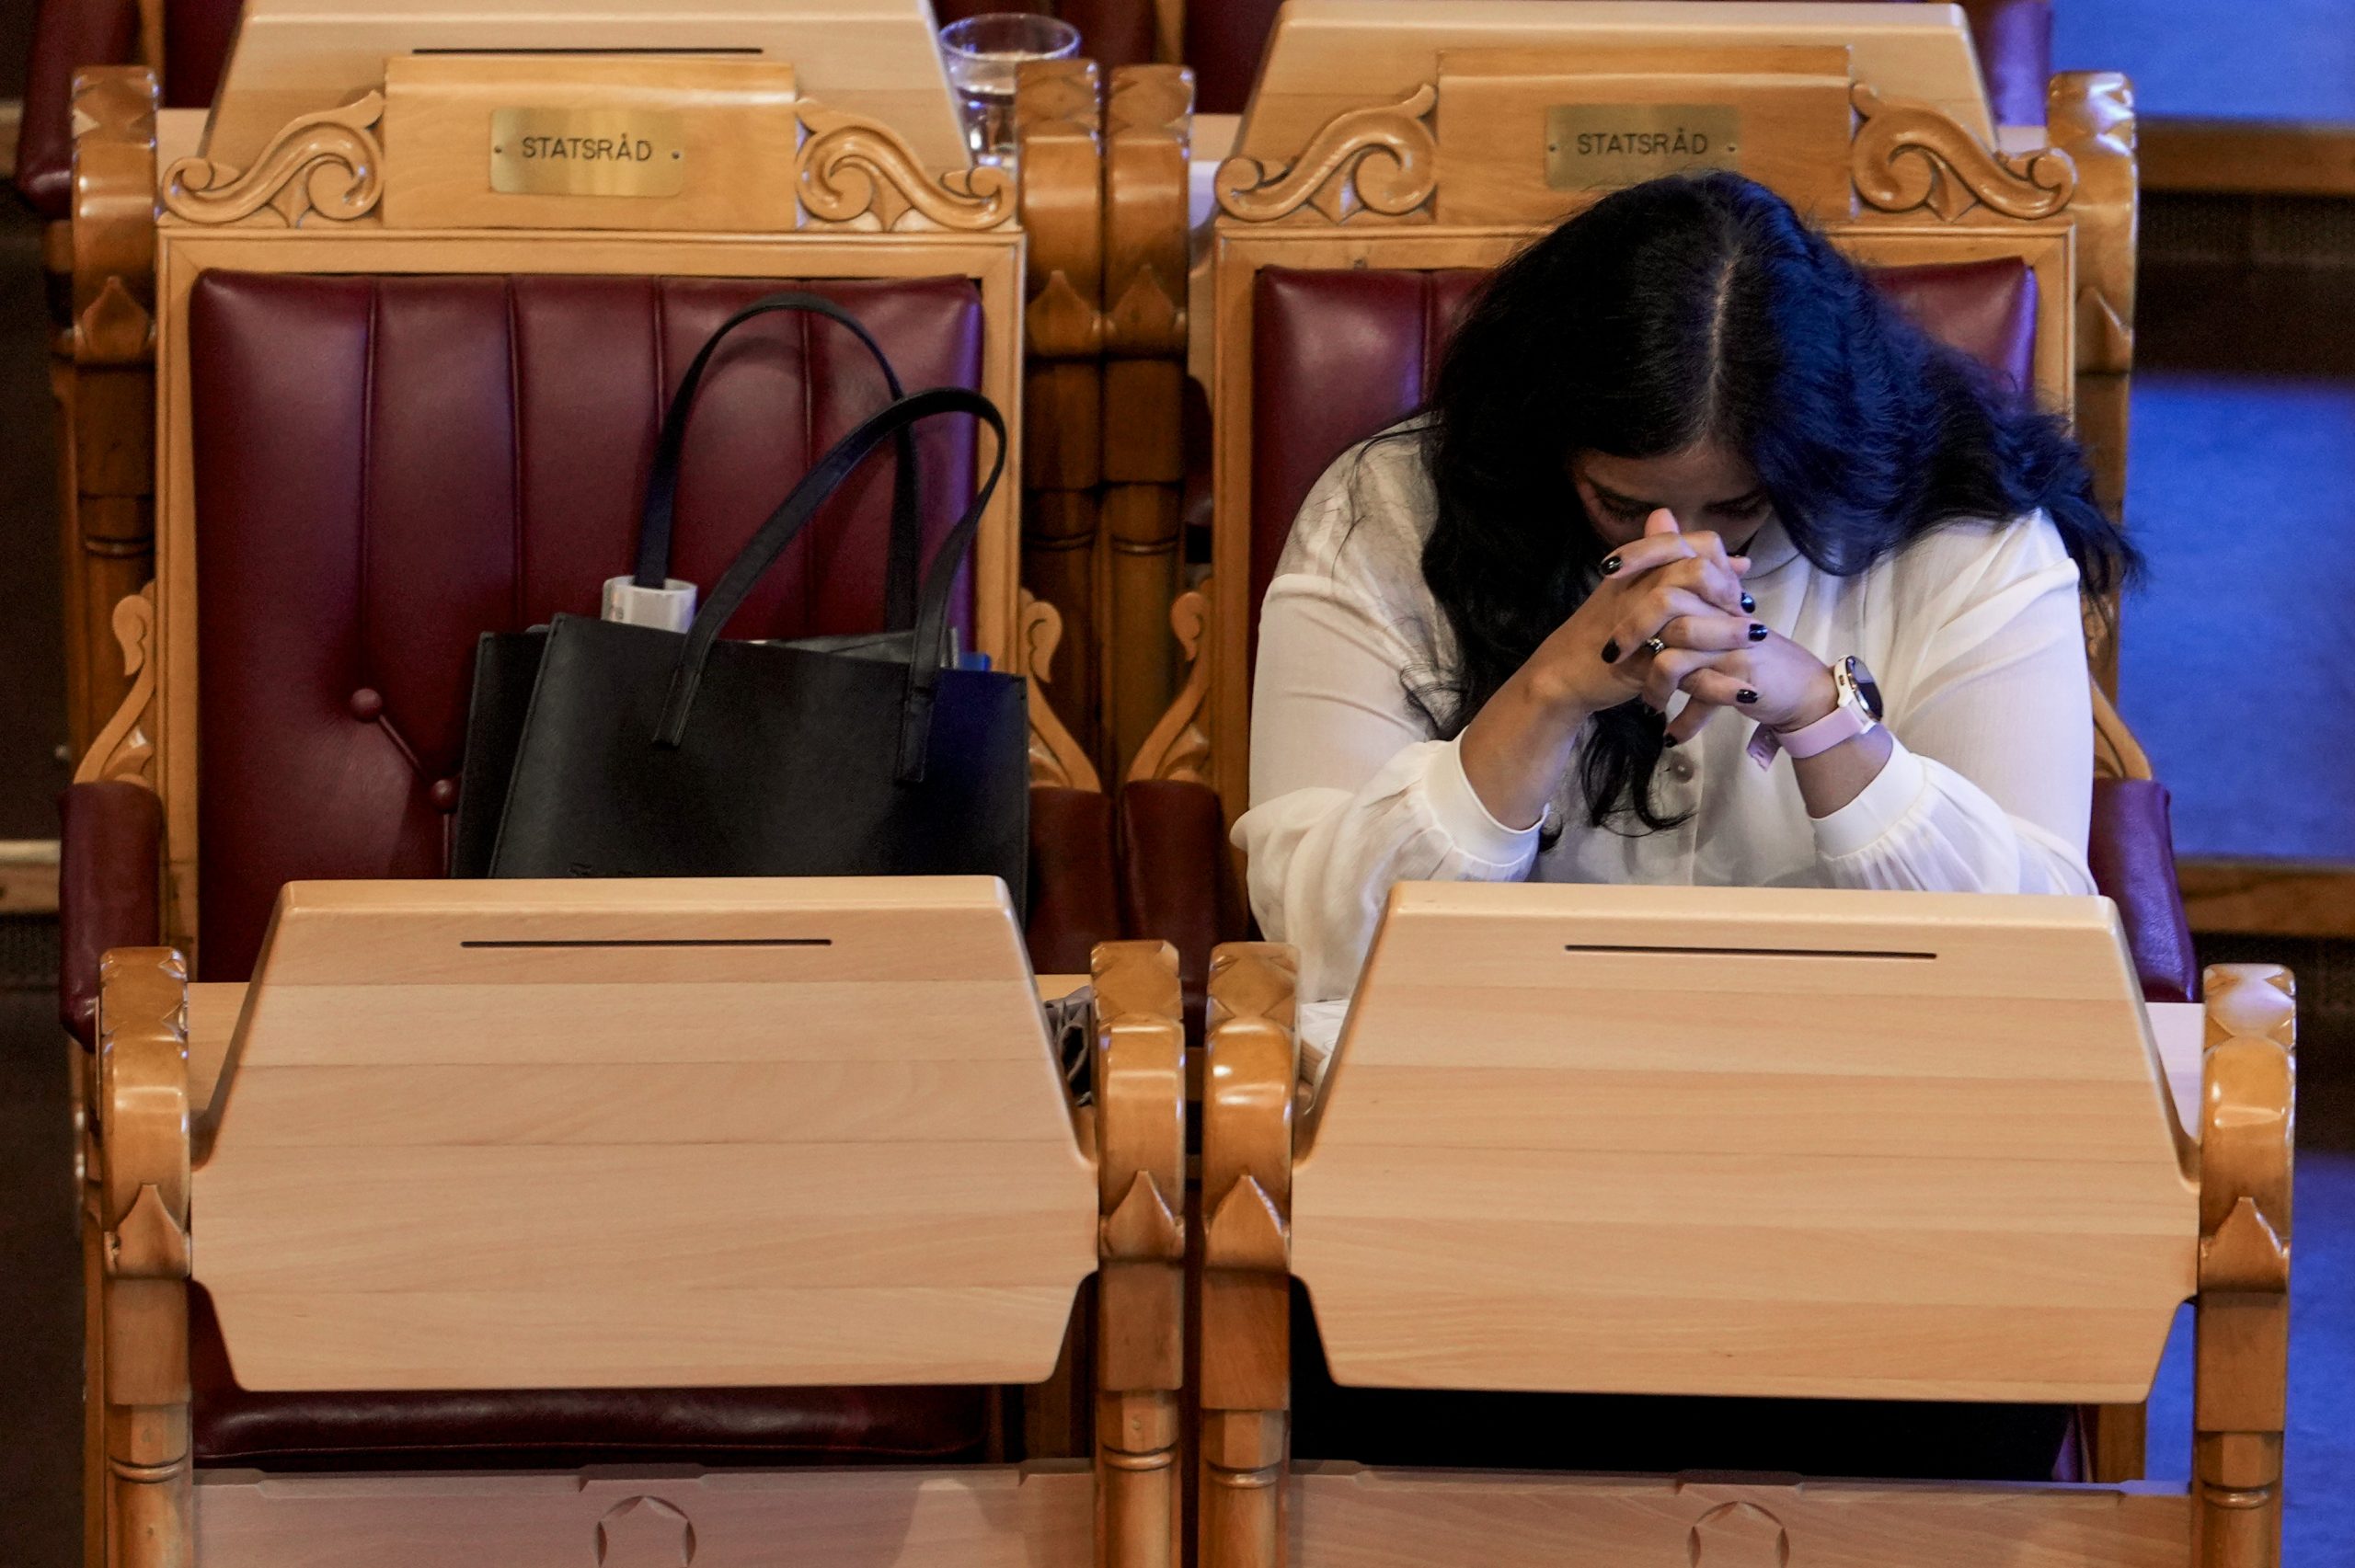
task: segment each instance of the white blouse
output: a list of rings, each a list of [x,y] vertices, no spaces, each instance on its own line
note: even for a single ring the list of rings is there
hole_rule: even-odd
[[[1540,853],[1538,828],[1507,826],[1488,813],[1465,775],[1459,752],[1417,700],[1453,663],[1453,638],[1419,567],[1436,502],[1418,439],[1366,442],[1336,460],[1304,501],[1263,606],[1253,710],[1249,809],[1235,825],[1254,912],[1265,935],[1301,949],[1302,1034],[1314,1059],[1328,1052],[1391,886],[1400,880],[1516,880],[1713,886],[1815,886],[1955,891],[2092,893],[2086,857],[2094,737],[2076,569],[2047,516],[1946,525],[1853,578],[1816,569],[1771,522],[1750,544],[1755,616],[1825,660],[1859,654],[1878,681],[1895,745],[1884,771],[1851,802],[1824,818],[1809,818],[1787,760],[1763,770],[1744,753],[1753,727],[1732,711],[1717,714],[1694,740],[1665,754],[1652,787],[1660,809],[1688,814],[1681,826],[1649,833],[1589,824],[1575,759],[1554,796],[1561,837]]]

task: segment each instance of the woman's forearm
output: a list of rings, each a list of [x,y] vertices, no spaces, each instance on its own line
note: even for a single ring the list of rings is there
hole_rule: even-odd
[[[1463,732],[1458,747],[1465,778],[1491,817],[1509,829],[1522,830],[1538,825],[1569,766],[1580,729],[1591,714],[1574,703],[1546,697],[1527,667],[1503,685]]]
[[[1884,771],[1892,750],[1891,736],[1886,726],[1876,726],[1872,730],[1805,759],[1793,759],[1796,776],[1809,816],[1821,820],[1852,803]]]

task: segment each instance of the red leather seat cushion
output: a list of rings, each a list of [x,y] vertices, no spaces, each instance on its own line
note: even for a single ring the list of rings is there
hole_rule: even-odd
[[[1270,269],[1258,273],[1254,302],[1251,601],[1255,619],[1298,508],[1315,480],[1339,452],[1408,414],[1427,395],[1447,334],[1486,276],[1477,270]],[[2037,280],[2024,261],[2005,258],[1983,262],[1884,269],[1873,275],[1888,294],[1935,336],[1978,358],[2019,386],[2031,384]]]
[[[901,1460],[955,1461],[980,1458],[987,1430],[986,1390],[975,1388],[633,1389],[447,1391],[255,1393],[237,1387],[209,1299],[200,1287],[190,1294],[192,1439],[197,1463],[275,1469],[572,1468],[590,1463],[837,1463]]]
[[[654,433],[674,381],[710,332],[734,309],[781,286],[755,280],[559,277],[321,277],[210,272],[198,280],[190,314],[199,582],[201,973],[209,981],[247,977],[279,887],[289,879],[442,875],[477,636],[545,622],[556,611],[594,614],[603,579],[629,570]],[[740,330],[714,361],[686,444],[672,573],[707,586],[816,455],[887,396],[872,361],[838,326],[782,314]],[[877,461],[835,498],[731,623],[730,635],[791,636],[879,627],[890,482],[889,461]],[[964,279],[817,284],[869,325],[909,386],[979,384],[982,338],[979,297]],[[978,442],[971,420],[932,421],[919,434],[927,542],[945,534],[971,487]],[[970,586],[956,602],[970,624]]]

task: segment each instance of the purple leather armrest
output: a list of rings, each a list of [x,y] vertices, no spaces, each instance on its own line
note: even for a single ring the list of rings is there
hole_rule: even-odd
[[[61,796],[60,941],[60,1005],[63,1024],[87,1047],[95,1042],[99,960],[111,947],[156,945],[161,940],[159,862],[162,822],[160,802],[150,789],[131,782],[105,782],[71,784]]]
[[[1216,793],[1200,784],[1146,781],[1127,783],[1120,795],[1122,924],[1130,935],[1169,941],[1178,950],[1182,990],[1189,1024],[1200,1026],[1211,950],[1217,943],[1248,938],[1248,921],[1234,888],[1223,815]]]
[[[2088,859],[2098,890],[2116,902],[2147,1001],[2185,1001],[2200,1000],[2200,969],[2179,890],[2171,837],[2168,795],[2163,785],[2150,780],[2098,780],[2095,782]]]
[[[1095,944],[1120,937],[1110,800],[1098,791],[1034,785],[1031,795],[1029,876],[1031,884],[1027,934],[1033,971],[1042,974],[1086,974]]]
[[[2053,21],[2051,0],[1963,0],[1994,118],[1998,125],[2040,125],[2045,122],[2047,88],[2051,71],[2051,40]]]
[[[127,63],[134,57],[140,16],[135,0],[40,0],[28,65],[15,177],[19,191],[45,220],[68,217],[72,203],[72,81],[75,72],[88,66]]]

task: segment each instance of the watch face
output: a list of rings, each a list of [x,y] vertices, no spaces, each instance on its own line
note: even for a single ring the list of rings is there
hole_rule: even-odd
[[[1883,702],[1880,691],[1869,670],[1858,657],[1849,656],[1844,660],[1845,670],[1869,717],[1878,723],[1883,717]]]

